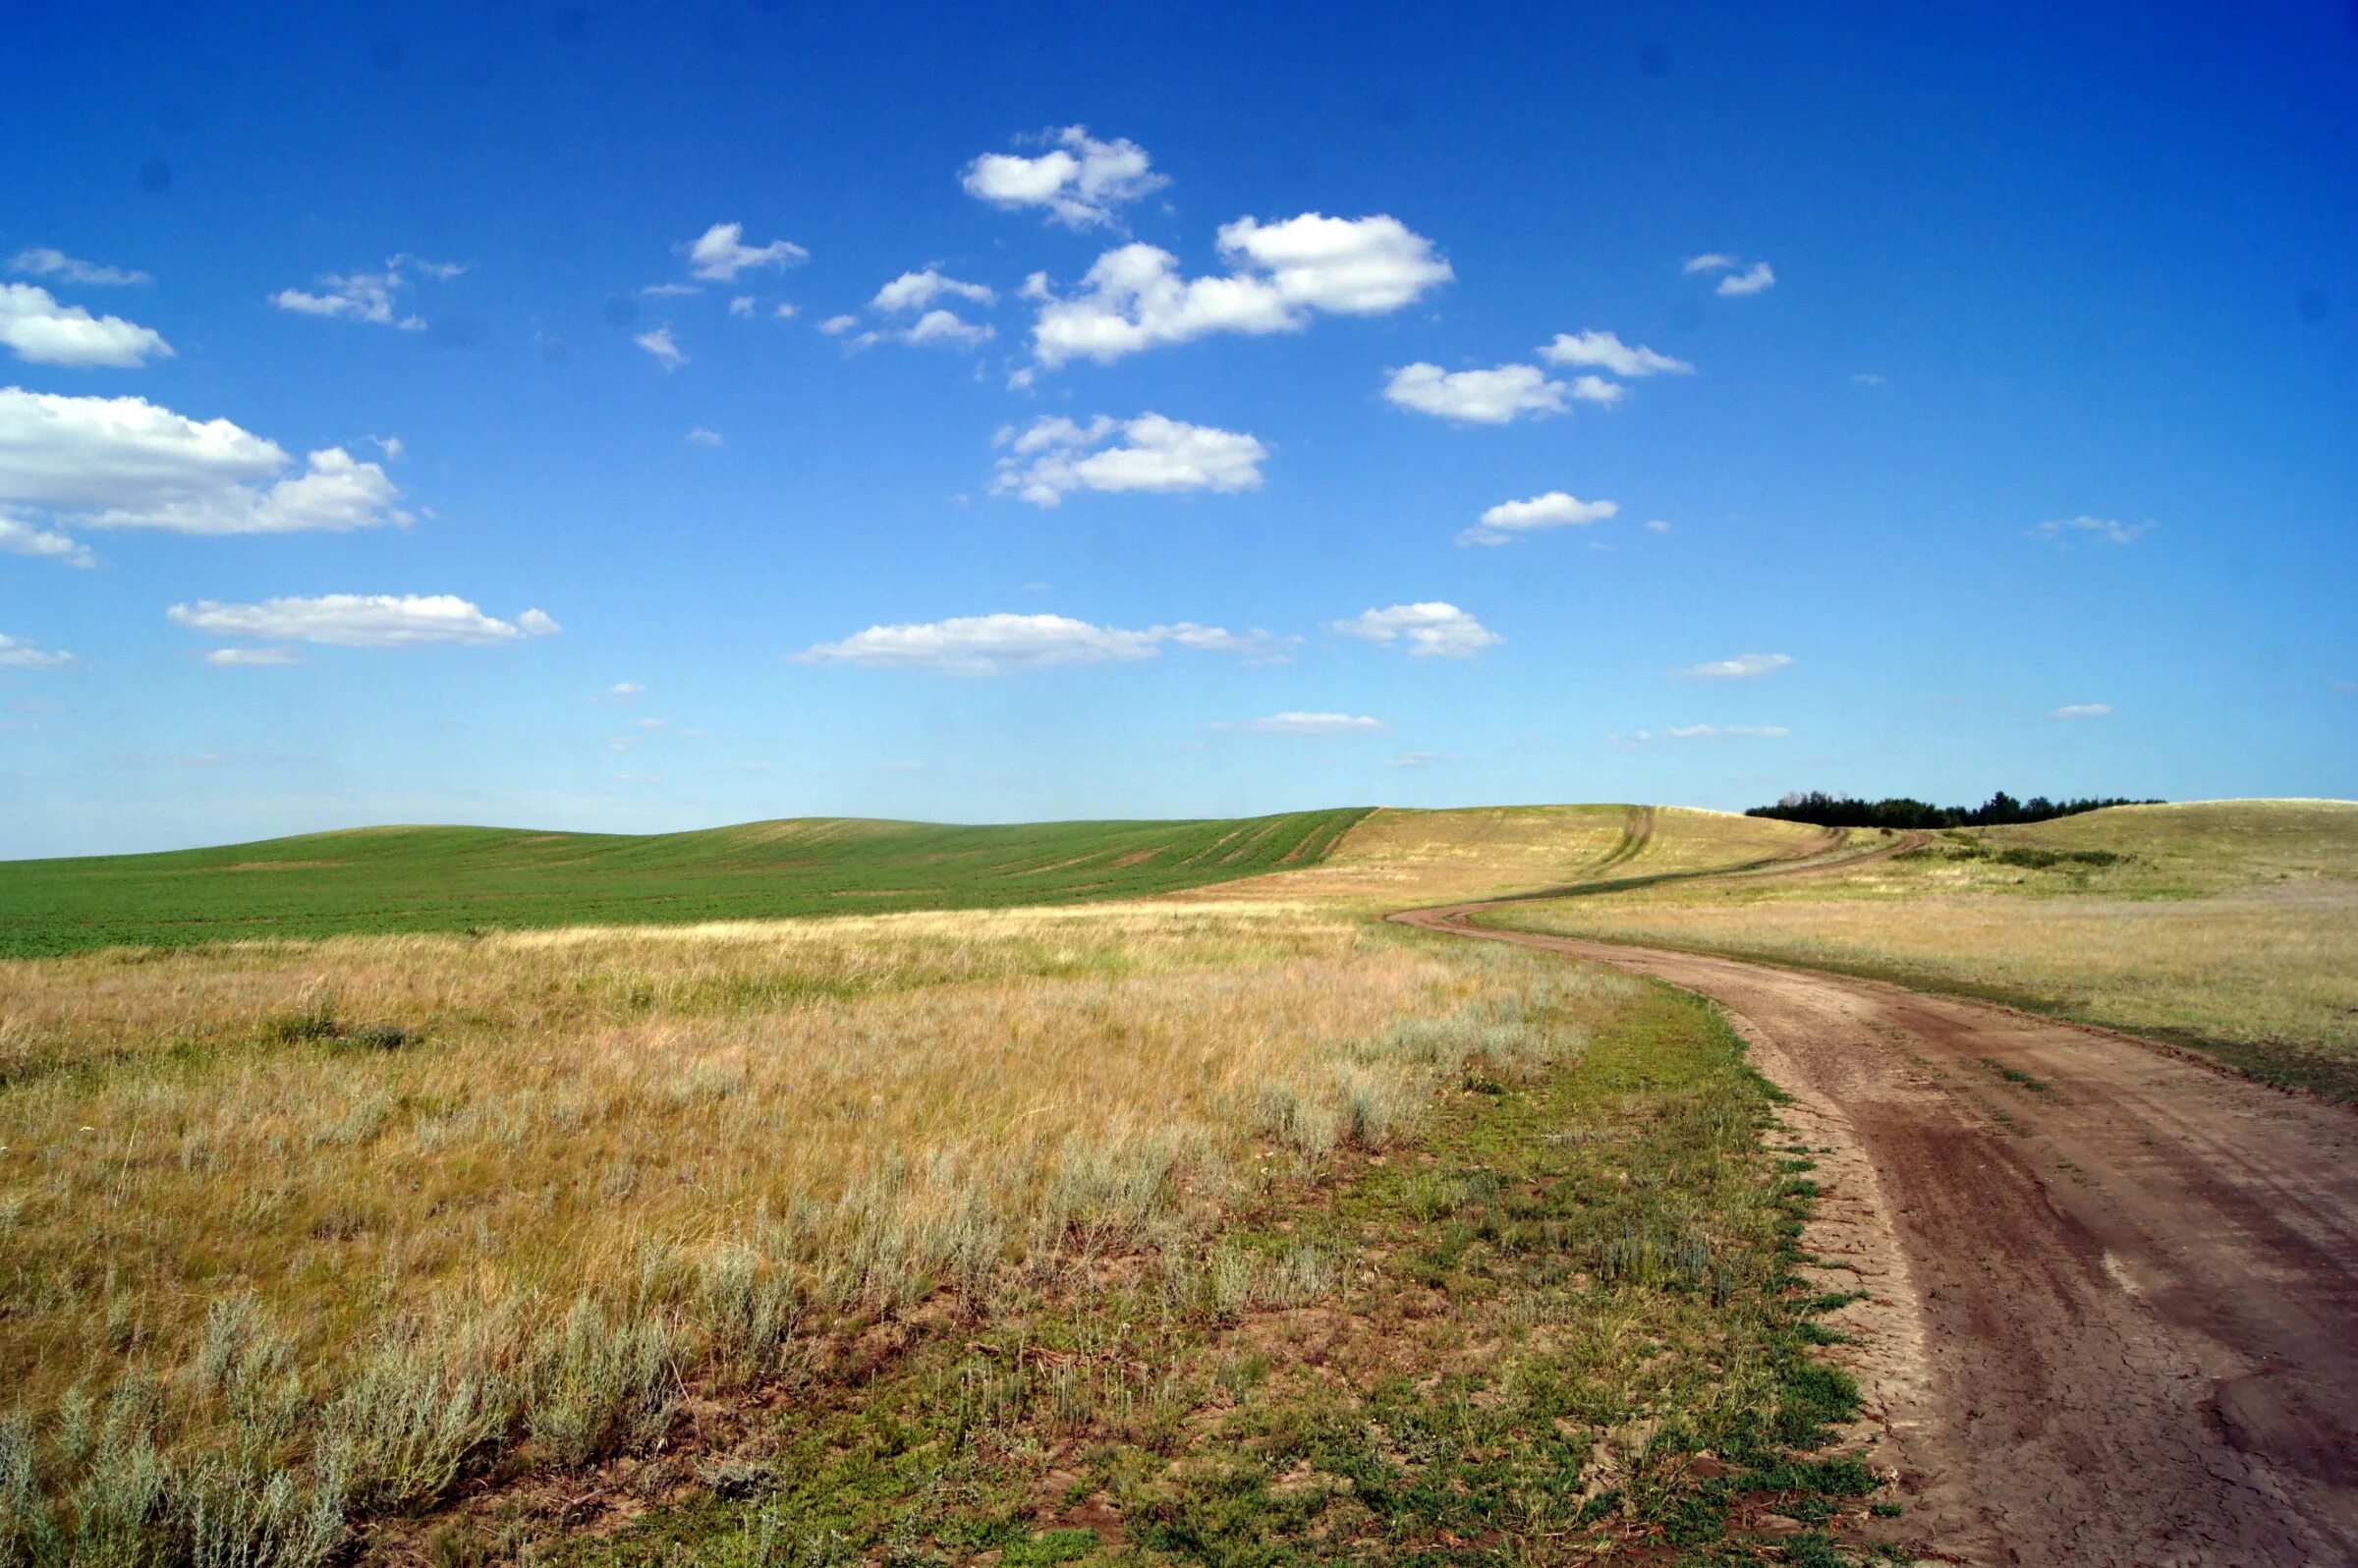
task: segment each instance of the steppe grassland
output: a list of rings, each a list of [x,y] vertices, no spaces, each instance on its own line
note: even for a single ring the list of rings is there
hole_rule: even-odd
[[[2035,825],[1945,834],[1922,852],[1807,878],[1660,887],[1516,907],[1493,918],[1526,927],[1752,954],[1981,992],[2207,1048],[2262,1076],[2358,1099],[2358,805],[2331,802],[2224,802],[2115,809]]]
[[[0,1545],[20,1547],[41,1531],[222,1531],[287,1542],[279,1560],[305,1560],[354,1513],[421,1506],[501,1451],[577,1464],[659,1431],[686,1380],[764,1375],[798,1343],[954,1285],[967,1312],[1114,1252],[1151,1251],[1174,1291],[1195,1290],[1215,1271],[1211,1220],[1260,1171],[1387,1140],[1473,1057],[1564,1051],[1568,1037],[1531,1008],[1612,982],[1481,945],[1437,943],[1292,904],[1121,906],[453,937],[351,937],[176,951],[121,951],[0,965],[1,1372],[21,1418],[0,1428]]]
[[[1534,891],[1586,879],[1661,875],[1799,855],[1833,845],[1835,837],[1814,827],[1700,810],[1606,805],[1485,808],[1445,811],[1377,809],[1350,827],[1321,862],[1174,897],[1298,897],[1355,910],[1377,911]]]

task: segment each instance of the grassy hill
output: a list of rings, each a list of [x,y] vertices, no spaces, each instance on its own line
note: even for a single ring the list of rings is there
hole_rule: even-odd
[[[2259,1076],[2358,1100],[2358,803],[2324,801],[2222,801],[2108,809],[2035,825],[1954,830],[1908,854],[1790,880],[1675,883],[1517,907],[1500,918],[1511,924],[1782,960],[1989,997],[2175,1041],[2214,1053]]]
[[[626,836],[468,827],[374,827],[174,853],[0,863],[0,957],[38,957],[118,945],[174,946],[232,939],[696,921],[1041,904],[1154,894],[1319,863],[1367,811],[1344,809],[1227,820],[1074,822],[982,826],[818,818],[762,822],[689,833]]]

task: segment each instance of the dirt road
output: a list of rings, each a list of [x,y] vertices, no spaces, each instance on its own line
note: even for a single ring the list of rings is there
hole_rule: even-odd
[[[1810,1143],[1836,1148],[1822,1172],[1828,1208],[1848,1217],[1859,1275],[1877,1299],[1861,1372],[1910,1498],[1898,1535],[1968,1562],[2077,1565],[2358,1563],[2358,1114],[2283,1093],[2122,1036],[1876,982],[1720,958],[1475,927],[1479,904],[1403,913],[1400,923],[1552,949],[1657,978],[1718,1000],[1748,1034],[1763,1071],[1796,1096]]]

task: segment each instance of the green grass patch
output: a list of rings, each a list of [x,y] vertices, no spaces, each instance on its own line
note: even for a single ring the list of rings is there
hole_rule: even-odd
[[[1858,1411],[1857,1387],[1814,1351],[1816,1315],[1840,1299],[1812,1295],[1798,1274],[1798,1239],[1815,1192],[1764,1147],[1773,1103],[1717,1011],[1666,987],[1638,986],[1564,1016],[1561,1059],[1527,1076],[1496,1067],[1432,1114],[1415,1143],[1313,1172],[1276,1173],[1203,1252],[1110,1260],[1088,1283],[973,1326],[941,1325],[861,1386],[816,1378],[751,1407],[684,1499],[675,1495],[685,1460],[649,1467],[660,1505],[618,1534],[598,1539],[544,1516],[478,1506],[476,1527],[556,1565],[946,1563],[1179,1562],[1281,1567],[1326,1561],[1494,1564],[1636,1553],[1648,1560],[1749,1561],[1776,1546],[1769,1516],[1805,1521],[1814,1551],[1854,1552],[1878,1483],[1856,1460],[1824,1448]]]
[[[0,863],[0,958],[50,956],[114,946],[166,947],[253,938],[311,938],[351,933],[446,932],[1032,905],[1145,896],[1319,863],[1366,810],[1347,809],[1227,820],[1074,822],[972,827],[845,819],[789,820],[677,834],[621,836],[463,827],[377,827],[166,854]]]

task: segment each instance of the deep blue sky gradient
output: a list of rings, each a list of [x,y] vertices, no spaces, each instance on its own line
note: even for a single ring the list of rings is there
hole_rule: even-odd
[[[1323,805],[1646,799],[1740,809],[1797,786],[1974,799],[1994,789],[2168,795],[2358,794],[2358,25],[2345,5],[1025,8],[538,5],[20,7],[0,61],[0,258],[32,245],[156,275],[148,288],[54,292],[161,330],[178,353],[136,370],[0,362],[0,386],[148,400],[307,450],[398,435],[406,530],[230,537],[84,530],[100,569],[0,554],[0,633],[78,656],[62,670],[0,669],[0,856],[150,848],[375,821],[459,820],[638,830],[814,812],[963,819],[1217,814]],[[1036,268],[1067,287],[1122,233],[1070,231],[965,196],[959,170],[1028,133],[1075,123],[1142,144],[1170,185],[1125,212],[1129,231],[1208,273],[1224,222],[1389,213],[1439,247],[1456,280],[1401,310],[1064,365],[1014,391],[1031,308],[1013,291]],[[1125,629],[1188,621],[1303,637],[1283,665],[1196,653],[980,679],[790,661],[870,625],[1047,610]],[[987,493],[1001,424],[1152,411],[1267,442],[1264,486],[1243,495],[1075,494],[1052,511]],[[333,592],[457,593],[499,617],[541,606],[564,633],[494,648],[309,649],[300,669],[211,667],[167,605]],[[1636,381],[1622,406],[1489,428],[1417,417],[1380,396],[1391,365],[1496,365],[1586,327],[1694,361],[1700,373]],[[853,355],[814,325],[928,261],[1004,293],[980,356],[884,345]],[[431,326],[414,334],[274,310],[271,294],[404,252],[470,267],[408,297]],[[796,319],[731,318],[724,298],[637,295],[685,274],[675,248],[721,220],[809,248],[808,263],[743,285]],[[1372,606],[1449,600],[1506,640],[1474,659],[1422,659],[1320,630]],[[1484,550],[1452,542],[1486,506],[1557,488],[1621,503],[1618,519]],[[1383,735],[1314,738],[1213,729],[1288,709],[1376,716]],[[1727,300],[1679,264],[1712,250],[1773,262],[1774,289]],[[2131,544],[2029,538],[2036,524],[2083,514],[2156,526]],[[1754,650],[1795,660],[1757,681],[1680,681],[1670,671]],[[666,321],[691,360],[668,375],[631,339]],[[1784,737],[1663,738],[1694,724],[1783,727]],[[590,700],[620,680],[647,688],[631,706]]]

